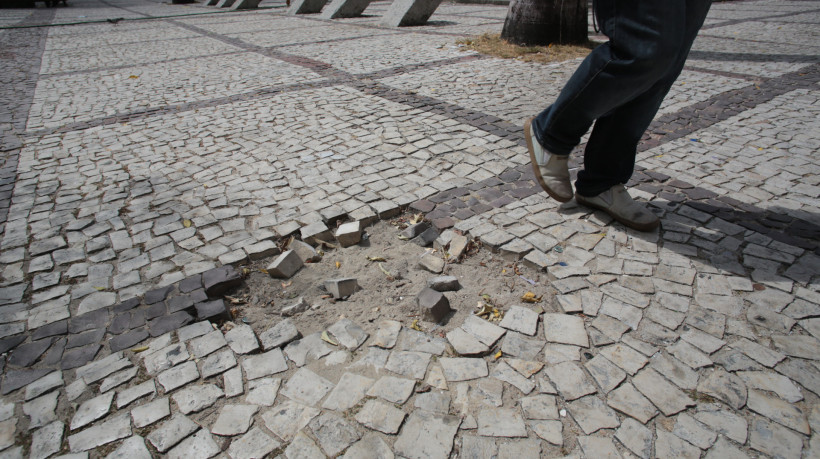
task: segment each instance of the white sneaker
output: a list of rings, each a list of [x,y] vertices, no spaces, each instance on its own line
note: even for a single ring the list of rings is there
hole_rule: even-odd
[[[585,197],[576,193],[575,197],[577,202],[585,206],[602,210],[606,212],[616,220],[629,227],[641,231],[651,231],[658,227],[660,222],[659,218],[643,205],[633,200],[623,185],[618,184],[594,197]]]
[[[532,123],[535,118],[530,118],[526,123],[524,127],[526,140],[535,177],[542,188],[553,198],[561,202],[567,202],[571,200],[573,196],[573,190],[571,185],[568,167],[568,161],[569,155],[559,155],[553,154],[543,148],[534,136],[532,130]]]

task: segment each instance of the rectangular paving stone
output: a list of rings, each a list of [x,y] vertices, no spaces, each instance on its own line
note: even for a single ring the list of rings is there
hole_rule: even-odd
[[[226,371],[236,366],[237,362],[234,354],[229,348],[212,354],[201,360],[200,371],[203,378],[208,378]]]
[[[245,401],[250,404],[268,406],[272,406],[276,399],[282,380],[278,378],[261,378],[249,382],[248,387],[248,392],[245,398]]]
[[[505,362],[499,362],[490,374],[491,377],[508,383],[517,388],[525,395],[529,394],[535,387],[535,382],[527,378],[526,378],[516,371]],[[479,359],[483,362],[485,360]]]
[[[487,376],[489,372],[486,361],[480,358],[453,358],[443,357],[439,359],[444,375],[448,382],[462,381],[475,379]]]
[[[298,338],[300,334],[293,323],[290,319],[284,319],[273,327],[260,334],[259,339],[264,350],[268,350],[283,346]]]
[[[170,415],[170,405],[168,397],[162,397],[146,404],[135,407],[131,410],[131,415],[135,427],[140,428],[150,425]]]
[[[184,343],[175,343],[160,349],[144,356],[143,361],[147,373],[151,375],[155,375],[162,371],[189,359],[190,356]],[[146,352],[147,353],[151,351],[150,347]]]
[[[695,390],[699,377],[698,373],[683,363],[671,356],[662,353],[658,353],[651,358],[649,366],[660,374],[664,375],[668,379],[680,388],[686,390]]]
[[[521,398],[520,401],[524,415],[527,419],[548,420],[559,420],[559,414],[555,396],[542,394]]]
[[[446,339],[440,337],[427,334],[422,332],[407,328],[402,328],[397,345],[395,349],[399,351],[409,351],[425,353],[437,355],[442,355],[447,347],[447,343]]]
[[[225,338],[232,351],[238,354],[246,354],[254,351],[259,348],[259,343],[255,334],[250,326],[244,325],[237,325],[226,333],[225,334]]]
[[[393,403],[401,405],[405,403],[413,393],[416,382],[412,380],[390,376],[383,376],[375,382],[368,391],[366,395],[373,397],[378,397]]]
[[[432,355],[427,353],[420,352],[402,351],[395,350],[391,352],[386,364],[385,368],[397,374],[408,377],[420,380],[424,378]]]
[[[211,433],[223,436],[230,436],[244,434],[250,427],[254,414],[258,411],[259,407],[254,405],[240,404],[231,404],[229,405],[224,405],[220,411],[219,415],[211,428]]]
[[[262,419],[265,424],[265,427],[285,442],[292,440],[297,433],[308,425],[312,419],[319,415],[320,410],[315,408],[303,405],[299,403],[287,400],[262,413]]]
[[[618,386],[626,377],[627,374],[600,354],[586,362],[585,367],[605,393],[609,392]]]
[[[121,352],[115,352],[107,356],[77,369],[75,375],[77,378],[81,378],[88,384],[96,382],[115,372],[132,365],[130,361],[124,358]]]
[[[357,430],[355,424],[336,413],[326,412],[311,421],[310,427],[323,451],[330,457],[336,457],[349,446],[360,438],[361,434]]]
[[[608,407],[598,398],[594,396],[587,396],[568,403],[568,410],[584,432],[585,434],[589,435],[601,429],[616,428],[621,424],[616,413]]]
[[[387,349],[392,349],[395,345],[402,327],[400,322],[391,320],[384,320],[380,322],[378,330],[370,344],[372,346],[376,346]]]
[[[676,424],[671,432],[680,438],[704,450],[709,448],[716,441],[717,434],[707,427],[685,413],[681,413],[676,418]]]
[[[621,368],[631,375],[633,375],[647,364],[649,360],[640,353],[629,347],[622,344],[617,344],[600,349],[600,354],[607,358],[608,360]]]
[[[180,412],[187,414],[200,411],[214,404],[218,399],[224,395],[223,390],[213,384],[203,384],[201,385],[191,385],[175,393],[171,398],[177,405]]]
[[[62,372],[58,370],[59,371],[54,371],[34,381],[26,386],[25,399],[27,401],[37,397],[53,389],[64,386],[64,382]]]
[[[614,409],[618,411],[634,418],[644,424],[657,414],[657,410],[651,402],[639,392],[635,388],[631,383],[625,383],[608,394],[607,400],[607,404]]]
[[[616,432],[615,437],[628,449],[638,457],[645,459],[651,457],[653,433],[650,429],[630,418],[626,418]]]
[[[695,404],[693,400],[666,380],[659,374],[650,368],[646,368],[633,377],[632,381],[635,387],[667,416],[671,416]]]
[[[213,330],[213,331],[203,336],[192,339],[189,343],[189,347],[194,358],[202,358],[223,347],[227,346],[227,342],[224,336],[220,330]]]
[[[185,342],[209,333],[214,330],[210,322],[205,321],[201,321],[183,327],[177,330],[178,338],[180,342]]]
[[[115,393],[110,392],[85,401],[77,408],[70,425],[71,430],[79,429],[108,414]]]
[[[172,418],[162,424],[148,435],[147,438],[156,449],[161,453],[165,452],[178,443],[183,439],[197,430],[199,426],[181,413],[175,413]]]
[[[545,337],[547,341],[584,347],[589,347],[589,340],[584,325],[583,319],[577,316],[562,314],[549,314],[544,314],[544,323]]]
[[[504,315],[504,317],[499,324],[501,327],[513,330],[526,335],[533,336],[535,335],[538,323],[539,314],[536,312],[528,308],[519,306],[512,306]]]
[[[184,363],[164,371],[158,375],[157,374],[156,380],[163,388],[167,393],[190,382],[197,380],[201,376],[197,368],[196,362],[192,361],[188,361]]]
[[[196,457],[201,458],[209,458],[217,454],[221,451],[211,435],[206,429],[201,429],[193,435],[185,439],[167,453],[167,458],[179,459],[183,459]]]
[[[70,451],[75,453],[89,450],[112,442],[127,437],[131,435],[131,421],[128,413],[124,413],[116,416],[110,419],[68,437]]]
[[[59,421],[55,421],[35,431],[32,435],[32,440],[30,454],[30,459],[45,459],[56,453],[60,450],[62,444],[64,429],[63,423]],[[5,452],[11,453],[10,449]]]
[[[117,392],[117,409],[120,409],[134,401],[144,396],[156,393],[156,388],[154,380],[152,379],[126,389],[121,390]]]
[[[507,331],[502,341],[501,350],[504,354],[527,360],[535,360],[542,349],[544,349],[545,342],[537,339],[531,339],[517,332]]]
[[[279,373],[286,371],[288,367],[281,349],[275,347],[274,349],[262,354],[246,357],[242,362],[242,367],[248,380],[250,380]]]
[[[56,411],[58,402],[59,392],[50,392],[23,404],[23,413],[29,417],[29,430],[46,425],[58,419]]]
[[[810,428],[805,414],[801,409],[794,405],[775,397],[766,396],[763,392],[753,389],[748,390],[747,407],[751,410],[778,423],[798,432],[808,435],[810,434]]]
[[[477,417],[478,429],[478,434],[482,436],[503,437],[527,437],[527,429],[523,418],[516,410],[507,408],[484,408],[479,413]]]
[[[321,408],[339,411],[346,411],[359,403],[376,380],[352,373],[345,373],[330,393]]]
[[[281,394],[295,401],[311,406],[316,406],[321,400],[334,386],[331,382],[313,372],[306,368],[300,368],[285,384],[281,391]]]
[[[456,416],[438,415],[419,410],[415,410],[409,417],[401,433],[396,440],[394,447],[395,452],[401,456],[413,459],[438,458],[445,459],[449,457],[453,447],[453,441],[461,423],[461,419]]]
[[[259,427],[254,427],[241,437],[232,441],[230,446],[227,452],[230,457],[236,459],[252,459],[264,457],[271,452],[281,446],[281,443],[262,431]]]
[[[377,400],[369,400],[355,416],[356,420],[363,425],[371,429],[379,431],[386,434],[396,434],[398,431],[406,415],[403,411]]]
[[[597,392],[596,386],[581,368],[575,362],[563,362],[545,369],[546,374],[555,385],[557,389],[566,400],[573,400],[589,394]]]

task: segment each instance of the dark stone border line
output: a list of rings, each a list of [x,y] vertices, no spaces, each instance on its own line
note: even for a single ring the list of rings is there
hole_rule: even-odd
[[[692,50],[689,55],[688,59],[703,60],[713,60],[725,62],[734,61],[757,62],[777,62],[800,63],[816,63],[820,59],[820,55],[805,55],[783,54],[762,54],[740,53],[727,53],[708,51]]]
[[[664,143],[691,135],[696,131],[704,129],[757,106],[770,101],[779,96],[797,89],[807,88],[816,89],[820,76],[820,64],[815,64],[798,71],[785,74],[779,77],[765,80],[756,85],[751,85],[725,92],[684,108],[677,112],[661,116],[654,121],[648,131],[651,137],[640,144],[639,151],[645,151]]]
[[[430,30],[421,30],[416,27],[400,27],[394,28],[382,26],[377,24],[357,23],[340,22],[337,20],[322,19],[318,17],[304,17],[300,16],[301,19],[323,23],[341,25],[366,29],[385,30],[394,31],[399,33],[414,34],[423,34],[437,36],[444,36],[463,37],[465,34],[450,32],[438,32]],[[427,21],[434,24],[438,21]]]
[[[751,18],[739,19],[731,19],[721,23],[704,25],[700,30],[705,30],[728,26],[749,22],[754,22],[793,16],[809,13],[815,13],[820,12],[820,9],[813,9],[811,10],[804,10],[796,12],[785,13]]]
[[[40,79],[51,79],[61,77],[71,76],[118,70],[137,67],[163,64],[205,58],[217,57],[221,56],[241,54],[248,51],[228,51],[220,53],[188,57],[167,59],[163,60],[146,62],[142,62],[130,64],[99,68],[80,70],[61,72],[41,75]]]
[[[766,40],[743,38],[728,37],[719,35],[712,35],[707,33],[703,33],[698,35],[700,37],[705,37],[722,40],[731,41],[753,43],[767,44],[784,45],[790,45],[794,46],[797,44],[785,42],[770,40]],[[820,46],[816,45],[797,45],[803,47],[811,47],[820,48]]]
[[[242,285],[243,279],[233,266],[228,265],[197,274],[165,287],[150,290],[140,297],[131,298],[113,306],[105,307],[57,321],[11,336],[0,339],[0,354],[13,351],[1,369],[3,378],[0,393],[6,395],[55,370],[68,370],[78,368],[100,357],[125,350],[151,337],[156,337],[195,322],[207,321],[213,323],[220,323],[231,319],[230,308],[222,297],[227,292]]]
[[[756,81],[761,80],[759,76],[748,74],[743,74],[739,73],[716,70],[695,66],[690,66],[688,65],[684,67],[684,70],[700,73],[709,74],[748,81]]]
[[[2,44],[14,44],[13,58],[22,70],[20,79],[3,86],[3,99],[18,101],[15,107],[6,106],[0,110],[0,114],[6,121],[0,123],[0,181],[0,234],[4,234],[14,187],[16,180],[20,149],[23,145],[20,136],[25,130],[37,83],[48,33],[48,28],[30,28],[26,29],[9,29],[2,37]],[[53,21],[55,9],[37,9],[18,24],[23,25]]]
[[[72,123],[58,127],[26,132],[31,136],[41,136],[87,129],[95,127],[131,122],[150,117],[214,107],[244,101],[260,99],[284,93],[335,86],[342,84],[338,81],[325,79],[315,82],[280,86],[258,89],[253,91],[200,101],[175,104],[134,111],[91,120]]]

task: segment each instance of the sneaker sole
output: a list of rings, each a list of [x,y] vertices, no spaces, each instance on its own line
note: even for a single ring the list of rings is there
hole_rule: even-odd
[[[572,200],[572,196],[564,197],[557,194],[546,185],[541,174],[535,158],[531,132],[531,125],[534,117],[526,121],[524,128],[526,141],[535,178],[543,190],[552,198],[560,202],[568,202]]]
[[[601,210],[605,212],[617,221],[630,228],[640,231],[647,232],[656,229],[660,224],[659,218],[652,222],[645,224],[639,224],[625,219],[615,214],[610,212],[608,208],[593,203],[588,201],[581,195],[576,194],[575,198],[577,203],[590,208]]]

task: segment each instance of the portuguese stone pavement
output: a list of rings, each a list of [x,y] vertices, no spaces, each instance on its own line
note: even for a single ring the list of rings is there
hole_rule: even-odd
[[[458,38],[501,31],[507,7],[444,3],[425,26],[397,29],[379,25],[389,3],[375,1],[360,18],[335,20],[286,16],[284,2],[263,2],[259,10],[239,12],[142,0],[69,0],[67,7],[0,10],[0,283],[0,457],[338,457],[820,457],[820,425],[820,199],[820,2],[772,0],[715,3],[682,74],[643,141],[630,190],[663,218],[660,230],[645,234],[630,232],[603,214],[549,200],[533,182],[522,137],[522,121],[550,103],[579,61],[543,65],[481,56],[457,44]],[[341,218],[370,224],[403,211],[422,212],[443,235],[463,234],[543,275],[560,308],[512,307],[499,325],[472,315],[442,338],[413,330],[408,323],[385,321],[369,336],[353,321],[342,319],[328,330],[338,349],[282,319],[267,330],[241,324],[228,331],[211,326],[225,315],[224,293],[243,281],[234,266],[276,254],[278,241],[292,234],[306,238]]]

